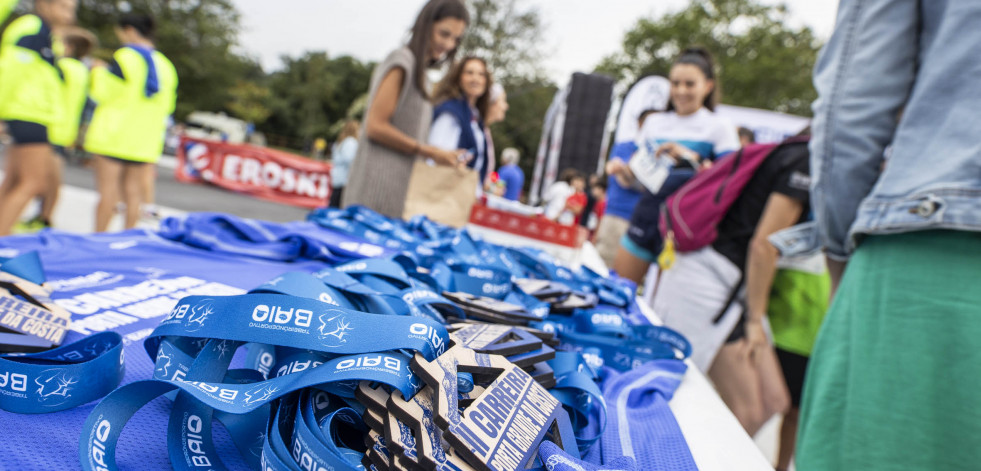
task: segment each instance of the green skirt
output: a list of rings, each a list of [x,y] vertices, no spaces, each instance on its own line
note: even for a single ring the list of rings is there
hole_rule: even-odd
[[[981,275],[981,233],[949,231],[927,231],[895,235],[871,236],[864,240],[850,261],[843,280],[819,334],[808,368],[802,404],[797,453],[797,469],[804,471],[866,469],[925,470],[981,469]]]

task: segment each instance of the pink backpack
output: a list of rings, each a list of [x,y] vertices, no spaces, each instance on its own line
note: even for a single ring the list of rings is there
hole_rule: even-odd
[[[659,228],[665,241],[672,240],[676,251],[685,252],[697,250],[710,244],[717,238],[717,227],[729,209],[765,159],[779,147],[790,144],[807,142],[809,137],[792,137],[778,144],[754,144],[746,146],[734,155],[722,159],[711,168],[698,174],[669,197],[662,208],[660,215]]]

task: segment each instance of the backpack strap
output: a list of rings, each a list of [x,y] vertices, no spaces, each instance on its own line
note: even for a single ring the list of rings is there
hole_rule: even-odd
[[[736,155],[732,157],[734,163],[724,181],[719,186],[714,198],[714,201],[717,205],[721,200],[722,195],[730,180],[739,168],[742,162],[743,152],[743,148],[740,148]]]
[[[728,309],[736,300],[745,280],[745,273],[742,273],[738,282],[734,286],[731,291],[728,298],[718,313],[713,319],[713,324],[717,324],[721,321]]]

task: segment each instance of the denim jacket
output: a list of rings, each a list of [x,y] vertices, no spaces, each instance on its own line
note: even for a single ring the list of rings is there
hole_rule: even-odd
[[[813,75],[819,98],[814,104],[813,138],[811,144],[812,202],[820,229],[820,240],[830,257],[844,261],[855,248],[863,234],[886,234],[933,229],[981,231],[981,33],[981,0],[840,0],[836,29],[820,55]],[[891,144],[893,150],[883,170],[883,150]]]

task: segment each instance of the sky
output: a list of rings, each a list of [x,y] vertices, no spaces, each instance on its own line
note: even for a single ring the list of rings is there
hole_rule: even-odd
[[[258,59],[267,72],[281,68],[281,55],[297,56],[306,51],[326,50],[331,57],[350,55],[364,61],[380,61],[391,51],[404,42],[408,30],[425,0],[232,0],[242,15],[240,38],[240,51]],[[539,8],[544,25],[543,43],[546,59],[543,65],[547,76],[559,84],[565,83],[574,71],[590,71],[604,57],[620,50],[623,36],[640,18],[655,17],[684,8],[689,2],[685,0],[524,0],[518,4]],[[833,29],[838,0],[784,0],[790,12],[789,22],[791,27],[809,26],[821,40],[826,40]],[[760,0],[767,4],[778,4],[781,0]]]

